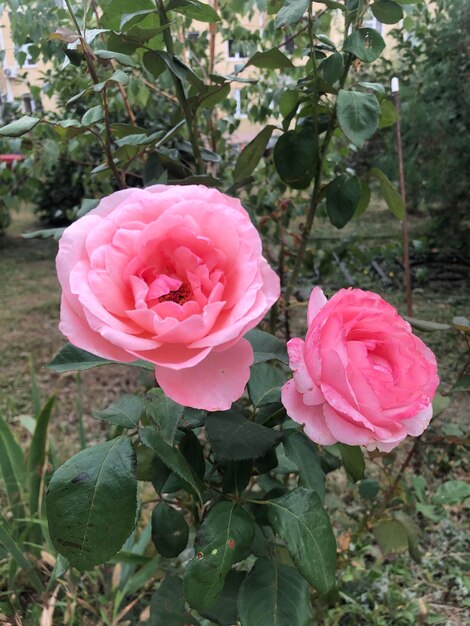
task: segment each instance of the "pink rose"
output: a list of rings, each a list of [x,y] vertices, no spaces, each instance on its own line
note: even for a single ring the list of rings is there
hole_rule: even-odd
[[[321,289],[317,286],[311,293],[307,315],[308,329],[305,341],[296,337],[287,343],[293,378],[282,387],[282,401],[290,417],[297,422],[305,425],[305,433],[315,442],[325,445],[341,442],[351,445],[364,445],[371,449],[390,451],[408,435],[419,436],[428,425],[432,416],[431,402],[439,382],[435,356],[411,331],[410,325],[400,317],[395,309],[376,294],[358,289],[342,289],[327,301]]]
[[[57,271],[62,290],[60,331],[76,346],[105,358],[126,362],[140,358],[155,364],[156,379],[168,397],[184,405],[211,410],[225,410],[243,394],[253,360],[253,349],[243,335],[256,326],[280,295],[279,279],[263,257],[260,238],[247,213],[238,200],[203,186],[175,186],[157,185],[143,189],[125,189],[104,198],[97,207],[66,229],[60,241],[57,263]]]

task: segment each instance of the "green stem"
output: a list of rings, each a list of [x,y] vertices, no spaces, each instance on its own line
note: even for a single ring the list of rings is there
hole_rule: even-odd
[[[314,184],[304,227],[301,236],[301,241],[297,253],[295,261],[284,296],[284,300],[286,308],[289,306],[290,299],[296,286],[299,273],[307,247],[315,215],[320,201],[322,188],[321,189],[323,167],[329,145],[336,127],[336,105],[335,103],[331,116],[322,144],[319,150],[318,160],[314,180]],[[317,70],[314,47],[313,46],[313,16],[310,4],[309,11],[309,33],[311,49],[311,54],[314,76],[314,98],[312,114],[314,129],[318,129],[318,109]],[[347,78],[352,61],[352,56],[347,54],[343,73],[339,82],[339,89],[343,88]]]
[[[204,166],[199,145],[199,135],[197,127],[188,102],[186,96],[183,85],[179,78],[173,74],[171,74],[174,85],[177,98],[183,112],[186,122],[196,164],[196,170],[198,174],[204,174]],[[169,22],[163,2],[163,0],[157,0],[157,7],[162,27],[167,26],[163,32],[163,37],[167,51],[173,58],[175,55],[173,41],[169,26]]]

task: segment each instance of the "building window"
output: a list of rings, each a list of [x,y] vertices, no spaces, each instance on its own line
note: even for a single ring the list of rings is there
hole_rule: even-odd
[[[235,118],[240,119],[247,118],[246,107],[246,95],[243,94],[244,90],[236,89],[233,94],[235,101],[236,105],[235,114]]]
[[[30,94],[26,94],[22,96],[22,109],[23,113],[28,114],[32,114],[35,110],[36,108],[35,103],[33,98]]]
[[[248,52],[246,42],[241,42],[229,39],[227,43],[228,50],[227,51],[227,60],[232,61],[237,61],[248,58]]]

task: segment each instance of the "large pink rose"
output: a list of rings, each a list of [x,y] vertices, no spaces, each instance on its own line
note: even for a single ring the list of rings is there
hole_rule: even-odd
[[[173,186],[157,185],[143,189],[126,189],[104,198],[96,208],[66,229],[60,241],[57,263],[57,271],[62,290],[60,331],[76,346],[105,358],[127,362],[140,358],[155,364],[157,382],[169,397],[184,405],[211,410],[225,410],[244,393],[254,352],[243,334],[257,325],[280,295],[279,279],[263,258],[260,238],[247,213],[238,200],[203,186]]]
[[[410,325],[400,317],[395,309],[376,294],[358,289],[339,290],[328,302],[321,289],[317,287],[312,290],[307,313],[308,329],[305,341],[297,337],[288,342],[288,349],[293,378],[285,384],[282,390],[282,401],[290,417],[297,422],[305,425],[305,433],[315,442],[325,445],[341,442],[351,445],[364,445],[371,449],[390,451],[408,435],[419,436],[428,425],[432,416],[431,402],[439,382],[434,354],[411,331]]]

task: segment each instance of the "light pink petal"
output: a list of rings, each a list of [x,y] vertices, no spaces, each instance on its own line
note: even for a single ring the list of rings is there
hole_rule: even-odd
[[[171,370],[160,366],[156,366],[156,378],[166,395],[173,400],[185,406],[212,411],[226,410],[230,408],[233,402],[240,398],[243,393],[250,375],[250,367],[253,363],[254,357],[252,348],[247,340],[243,339],[229,349],[222,352],[212,352],[196,366],[177,370]]]
[[[433,411],[431,402],[427,407],[420,411],[418,414],[411,418],[406,419],[401,422],[407,430],[409,435],[416,436],[421,435],[428,426],[431,420]]]
[[[82,314],[73,309],[63,293],[61,300],[61,320],[59,325],[59,329],[73,345],[103,358],[124,362],[131,362],[138,358],[130,354],[121,348],[112,344],[104,339],[97,333],[92,330],[84,318]]]
[[[299,338],[294,338],[289,341],[287,346],[289,357],[289,364],[294,374],[294,378],[297,389],[302,394],[304,403],[310,405],[315,405],[322,404],[325,400],[324,396],[321,390],[313,381],[307,369],[304,359],[304,341]]]
[[[327,300],[321,288],[317,286],[312,291],[309,300],[307,312],[307,323],[309,327],[313,320],[319,312],[327,302]]]
[[[296,388],[295,381],[292,379],[283,385],[281,392],[281,399],[289,417],[298,423],[304,425],[304,431],[310,439],[322,445],[330,445],[336,442],[336,440],[326,425],[321,405],[315,406],[306,405],[303,400],[302,394]]]
[[[357,424],[353,424],[349,421],[341,416],[328,404],[323,404],[323,410],[326,424],[337,441],[350,445],[365,445],[375,440],[374,433],[368,429]]]

